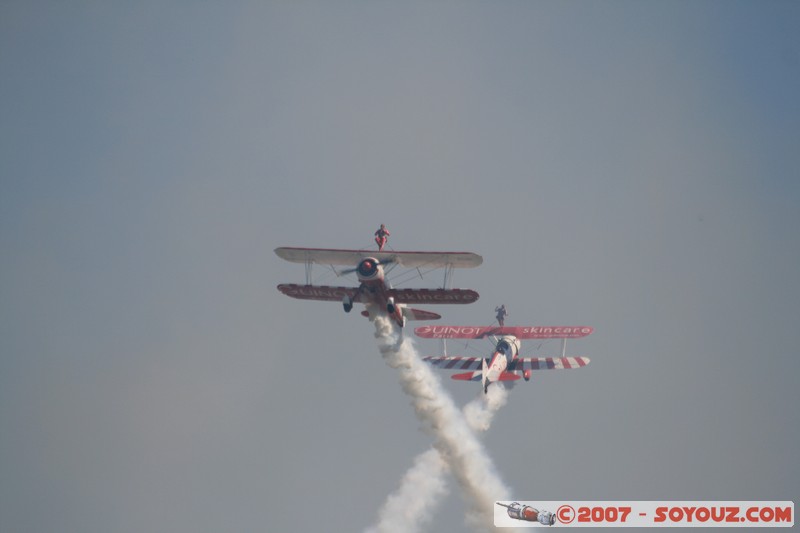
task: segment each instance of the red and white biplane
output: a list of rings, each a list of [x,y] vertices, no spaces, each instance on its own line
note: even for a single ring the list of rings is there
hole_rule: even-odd
[[[446,370],[467,370],[451,375],[452,379],[466,381],[481,381],[485,394],[491,383],[499,381],[530,380],[532,371],[544,370],[580,368],[589,364],[590,359],[586,357],[566,357],[566,340],[588,336],[594,329],[587,326],[524,327],[440,326],[423,326],[415,329],[415,334],[421,338],[436,339],[481,339],[490,338],[494,344],[493,352],[489,358],[479,357],[447,356],[426,357],[422,359],[437,367]],[[520,339],[562,339],[562,357],[518,357],[521,346]]]
[[[475,302],[480,296],[474,290],[446,288],[455,268],[470,268],[479,266],[482,262],[482,256],[467,252],[437,252],[375,251],[282,247],[274,249],[276,254],[287,261],[306,264],[306,284],[281,284],[277,286],[278,290],[288,296],[299,299],[342,302],[345,312],[351,312],[354,303],[360,303],[386,313],[402,328],[407,320],[434,320],[442,317],[438,314],[408,307],[407,304],[467,304]],[[444,287],[434,289],[392,288],[386,278],[385,268],[394,265],[417,270],[422,275],[422,269],[444,269],[445,275]],[[311,272],[314,264],[329,265],[337,276],[356,272],[360,286],[355,287],[320,285],[312,285]],[[334,265],[356,267],[340,271],[333,269]],[[366,309],[361,315],[370,316]]]

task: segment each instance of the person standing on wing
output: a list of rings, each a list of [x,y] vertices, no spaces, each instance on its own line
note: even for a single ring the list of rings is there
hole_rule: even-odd
[[[498,307],[497,306],[495,310],[496,312],[496,318],[499,324],[499,326],[503,327],[504,325],[504,320],[507,315],[508,317],[508,314],[504,305],[505,304],[500,304],[502,305]]]
[[[379,247],[379,251],[382,251],[390,235],[389,231],[388,231],[383,223],[380,227],[375,233],[375,240]]]

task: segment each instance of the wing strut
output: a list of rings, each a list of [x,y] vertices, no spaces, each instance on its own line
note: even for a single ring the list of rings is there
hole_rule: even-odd
[[[562,358],[566,357],[566,344],[567,340],[568,339],[564,338],[562,340],[562,351],[561,356]]]
[[[343,274],[339,272],[332,266],[334,265],[328,265],[328,266],[336,277],[341,277],[342,275]]]
[[[307,258],[305,262],[305,269],[306,285],[311,285],[312,273],[313,261],[308,258]]]
[[[451,288],[453,273],[454,268],[452,263],[447,263],[444,268],[444,280],[443,289],[447,289]]]
[[[447,263],[444,268],[444,277],[443,288],[447,289],[451,288],[452,282],[453,272],[453,268],[452,264]],[[447,346],[446,339],[442,338],[442,351],[444,356],[447,356]]]

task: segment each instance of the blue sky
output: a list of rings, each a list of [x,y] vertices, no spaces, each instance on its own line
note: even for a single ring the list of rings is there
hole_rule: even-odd
[[[800,8],[793,2],[619,2],[259,3],[5,3],[0,9],[0,506],[1,531],[209,531],[362,530],[417,454],[430,446],[392,372],[380,359],[369,323],[334,306],[289,300],[275,290],[277,283],[303,281],[303,270],[274,256],[275,246],[367,247],[378,224],[387,223],[394,249],[475,251],[485,258],[480,269],[456,273],[456,286],[475,288],[482,298],[472,306],[440,308],[444,323],[486,324],[501,301],[510,309],[510,324],[592,324],[596,333],[568,346],[593,364],[517,387],[483,439],[502,477],[520,500],[708,499],[796,501],[800,487],[797,347],[800,198],[800,46],[796,37]],[[464,508],[455,485],[430,530],[462,531]],[[478,392],[442,377],[462,405]],[[424,353],[439,348],[420,340]]]

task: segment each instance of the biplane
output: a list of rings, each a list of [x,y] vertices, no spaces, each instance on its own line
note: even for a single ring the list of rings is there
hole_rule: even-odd
[[[468,289],[453,289],[448,287],[454,268],[474,268],[482,263],[482,256],[468,252],[448,252],[376,251],[281,247],[274,250],[276,254],[287,261],[305,264],[306,284],[281,284],[277,286],[279,291],[290,297],[305,300],[338,301],[342,303],[345,312],[350,312],[356,302],[364,304],[368,308],[361,314],[368,317],[370,308],[384,312],[402,328],[407,320],[435,320],[441,318],[439,314],[409,307],[418,304],[467,304],[475,302],[479,297],[476,291]],[[422,277],[422,269],[444,269],[444,287],[435,289],[411,288],[393,289],[386,276],[386,268],[394,268],[395,266],[416,269]],[[312,284],[312,267],[316,265],[329,265],[337,276],[353,273],[357,275],[359,283],[357,287],[321,285]],[[348,266],[352,268],[337,271],[333,266]]]
[[[556,326],[552,327],[530,326],[501,327],[467,326],[423,326],[415,329],[415,334],[421,338],[434,339],[491,339],[495,347],[490,357],[436,356],[423,357],[425,361],[443,370],[464,371],[451,375],[452,379],[466,381],[481,381],[485,394],[490,384],[499,381],[530,380],[532,371],[580,368],[590,363],[590,358],[577,356],[566,357],[566,340],[584,337],[592,333],[594,328],[586,326]],[[522,339],[562,339],[561,357],[519,357]]]

